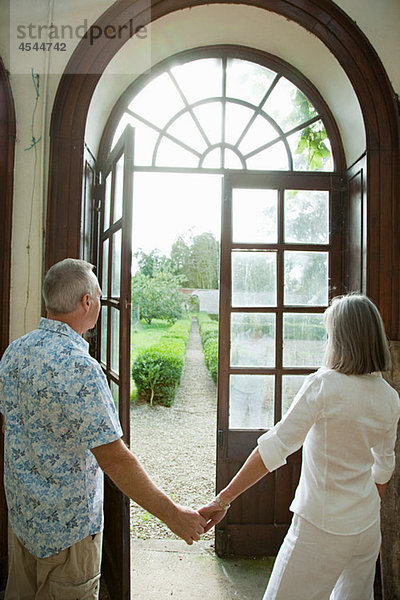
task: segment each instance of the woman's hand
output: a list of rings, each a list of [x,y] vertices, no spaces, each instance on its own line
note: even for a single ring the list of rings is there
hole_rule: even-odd
[[[214,500],[197,510],[199,513],[207,522],[207,523],[204,529],[204,534],[208,531],[214,526],[220,522],[225,516],[228,509],[224,509]]]

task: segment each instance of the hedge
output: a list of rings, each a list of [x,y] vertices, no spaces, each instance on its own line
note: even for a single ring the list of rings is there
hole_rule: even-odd
[[[132,376],[135,382],[140,398],[147,401],[151,404],[156,403],[166,406],[172,406],[180,382],[184,366],[186,347],[190,331],[191,323],[189,319],[178,320],[163,336],[158,343],[141,350],[132,365]]]
[[[214,382],[217,383],[218,371],[218,339],[214,338],[209,338],[203,347],[205,362],[207,367]]]
[[[208,313],[200,312],[197,316],[201,341],[206,365],[214,382],[217,383],[218,369],[218,323],[209,316]]]
[[[174,325],[167,330],[161,337],[161,341],[164,340],[179,339],[183,341],[186,347],[188,342],[191,326],[191,319],[182,319],[177,321],[176,321]]]

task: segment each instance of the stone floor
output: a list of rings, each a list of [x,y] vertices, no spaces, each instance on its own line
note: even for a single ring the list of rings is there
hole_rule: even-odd
[[[131,542],[131,555],[132,573],[131,580],[132,600],[261,600],[273,565],[273,558],[238,558],[220,559],[215,555],[211,542],[200,542],[188,547],[184,542],[172,540],[136,540]]]

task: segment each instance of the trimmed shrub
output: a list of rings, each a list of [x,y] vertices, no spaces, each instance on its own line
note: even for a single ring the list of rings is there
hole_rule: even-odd
[[[191,326],[191,319],[180,319],[161,336],[161,341],[166,340],[170,340],[179,339],[183,341],[186,347],[188,342]]]
[[[207,313],[201,312],[197,316],[201,341],[206,365],[214,382],[217,383],[218,367],[218,323],[210,318],[210,317]]]
[[[204,327],[200,335],[203,347],[205,343],[210,339],[218,339],[218,326],[216,327]]]
[[[215,384],[217,383],[218,369],[218,338],[209,338],[203,347],[204,356],[206,365]]]
[[[132,376],[135,382],[140,398],[150,402],[150,404],[157,403],[166,406],[172,406],[181,378],[185,360],[185,342],[181,339],[166,339],[157,344],[143,349],[135,360],[132,367]]]

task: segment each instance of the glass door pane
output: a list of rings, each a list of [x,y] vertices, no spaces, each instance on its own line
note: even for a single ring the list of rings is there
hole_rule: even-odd
[[[248,251],[232,250],[232,307],[249,307],[276,306],[277,298],[277,256],[276,251]]]
[[[130,361],[130,334],[131,254],[133,159],[133,129],[129,125],[113,149],[102,170],[102,176],[104,183],[104,196],[102,205],[101,228],[99,248],[100,279],[102,287],[102,301],[99,352],[102,366],[112,390],[114,399],[118,399],[119,414],[125,437],[129,442]]]
[[[129,125],[118,141],[102,168],[102,180],[104,184],[99,245],[99,278],[102,288],[102,302],[98,344],[100,363],[109,383],[111,393],[117,408],[124,435],[125,442],[129,444],[130,436],[129,428],[130,378],[130,322],[132,210],[133,146],[133,130]],[[113,590],[113,597],[130,599],[130,562],[129,549],[130,545],[129,500],[106,475],[104,483],[105,493],[104,561],[103,568],[108,588]]]
[[[268,243],[277,243],[278,221],[278,197],[277,190],[261,189],[234,189],[232,192],[232,200],[233,242]]]
[[[298,367],[305,366],[309,367],[322,365],[325,348],[326,338],[326,332],[324,327],[322,314],[292,313],[283,313],[283,366],[288,367]]]
[[[278,421],[293,399],[290,391],[300,380],[294,370],[302,369],[301,377],[322,365],[326,337],[323,321],[323,312],[328,303],[330,270],[329,207],[330,190],[297,189],[285,184],[285,177],[247,176],[226,175],[225,207],[224,211],[225,226],[222,268],[227,271],[225,305],[229,314],[226,318],[228,357],[222,360],[220,367],[229,373],[227,422],[230,429],[266,429]]]
[[[284,251],[284,301],[285,305],[327,306],[328,302],[328,252],[300,251]]]
[[[275,363],[275,315],[262,313],[231,313],[231,365],[237,367],[273,367]]]
[[[229,425],[229,429],[266,429],[272,427],[274,423],[274,377],[269,375],[230,375],[230,392]]]

